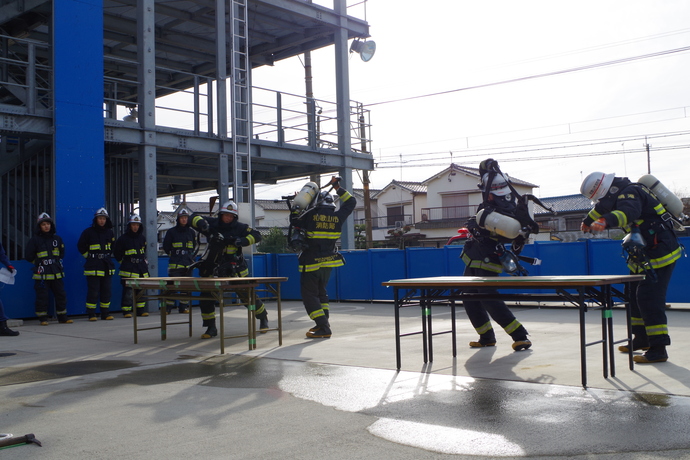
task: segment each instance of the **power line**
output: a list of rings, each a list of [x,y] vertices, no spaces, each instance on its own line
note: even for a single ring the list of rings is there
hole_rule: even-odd
[[[372,103],[368,104],[364,104],[364,107],[369,107],[430,97],[477,89],[484,88],[540,78],[593,69],[608,66],[621,64],[630,62],[673,54],[683,52],[690,51],[690,46],[636,56],[608,61],[555,71],[538,74],[511,79],[450,90],[422,95]]]

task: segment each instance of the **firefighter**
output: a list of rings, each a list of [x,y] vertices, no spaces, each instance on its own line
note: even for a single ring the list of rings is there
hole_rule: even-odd
[[[176,225],[167,231],[164,239],[163,246],[164,251],[169,255],[168,277],[179,277],[190,276],[189,268],[194,261],[193,258],[195,251],[195,243],[197,235],[190,225],[189,219],[190,213],[186,208],[182,207],[178,211],[176,219]],[[189,301],[183,300],[179,302],[178,309],[179,313],[189,313]],[[167,301],[166,307],[167,313],[171,313],[175,304],[174,301]]]
[[[356,206],[356,199],[346,190],[339,185],[340,177],[333,177],[330,182],[339,197],[340,205],[337,211],[334,203],[333,196],[326,191],[319,192],[315,206],[300,216],[298,210],[293,210],[291,214],[291,224],[297,233],[304,235],[303,247],[298,259],[300,275],[301,295],[308,317],[316,323],[306,334],[306,338],[329,338],[332,334],[329,321],[329,298],[326,288],[333,268],[343,266],[345,262],[343,257],[336,249],[336,242],[340,237],[343,225]]]
[[[260,242],[262,238],[259,232],[246,224],[238,221],[238,206],[232,201],[227,201],[219,209],[217,218],[207,217],[194,214],[192,218],[192,227],[207,237],[209,247],[205,258],[199,265],[199,272],[201,277],[246,277],[249,273],[248,267],[241,248]],[[215,318],[215,304],[213,300],[203,300],[199,302],[204,327],[208,328],[200,338],[209,339],[218,335]],[[267,312],[262,301],[257,299],[254,314],[259,321],[259,329],[261,333],[266,333],[269,328]],[[239,291],[238,296],[246,305],[250,300],[245,292]]]
[[[501,236],[505,229],[516,226],[520,227],[521,223],[516,223],[517,198],[510,188],[508,180],[499,170],[497,162],[489,158],[480,164],[479,170],[481,181],[478,187],[482,190],[483,202],[479,205],[477,216],[471,217],[466,225],[472,236],[464,245],[461,257],[466,266],[463,275],[483,277],[490,276],[498,276],[503,270],[499,254],[504,243],[511,243],[514,239]],[[528,337],[528,333],[524,326],[518,321],[503,300],[465,300],[463,303],[469,319],[479,336],[478,341],[470,341],[469,346],[473,348],[492,347],[496,345],[496,338],[490,317],[513,339],[512,348],[516,351],[528,349],[532,344]],[[492,231],[485,228],[486,216],[494,216],[493,221],[499,223]],[[498,290],[486,288],[477,288],[466,291],[493,295]]]
[[[55,300],[58,322],[63,324],[74,323],[67,316],[67,297],[63,282],[64,274],[62,263],[64,256],[64,243],[60,236],[56,234],[56,226],[49,214],[43,212],[38,216],[35,235],[27,243],[25,259],[34,264],[32,277],[36,294],[35,311],[41,325],[48,325],[49,292],[52,292]]]
[[[146,258],[146,240],[142,223],[141,218],[138,214],[134,213],[130,216],[125,232],[116,240],[114,247],[113,254],[116,260],[120,263],[119,274],[122,287],[122,295],[121,306],[124,318],[132,318],[133,302],[133,289],[126,285],[126,278],[145,278],[149,277],[148,262]],[[136,303],[136,312],[137,316],[150,316],[145,310],[146,301]]]
[[[77,247],[79,251],[86,260],[84,266],[84,271],[87,281],[86,307],[89,321],[97,321],[96,309],[100,300],[100,314],[102,320],[113,320],[113,316],[109,313],[112,290],[112,276],[116,273],[112,257],[112,246],[115,240],[112,222],[106,209],[101,207],[95,214],[91,226],[85,229],[78,240]]]
[[[631,307],[633,340],[632,344],[633,350],[646,350],[645,355],[633,356],[636,363],[654,363],[667,361],[668,355],[666,349],[670,344],[666,314],[666,292],[676,263],[682,252],[667,211],[654,194],[643,184],[631,182],[628,178],[594,171],[584,179],[580,189],[581,193],[596,204],[581,223],[581,230],[585,232],[598,233],[610,228],[620,228],[632,236],[641,237],[638,250],[626,245],[629,238],[624,239],[623,247],[628,253],[627,263],[631,274],[645,273],[645,279],[629,285],[629,298]],[[620,346],[619,350],[628,353],[628,346]]]

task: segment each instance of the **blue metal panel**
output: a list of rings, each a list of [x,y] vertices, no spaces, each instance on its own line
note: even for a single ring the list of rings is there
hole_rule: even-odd
[[[690,278],[690,258],[683,256],[676,263],[669,288],[667,292],[667,302],[672,303],[690,303],[690,290],[686,284]],[[690,248],[690,237],[679,238],[680,243],[686,248]]]
[[[103,91],[103,9],[101,0],[61,0],[53,2],[54,20],[53,33],[55,114],[54,156],[55,160],[55,210],[56,227],[66,246],[66,255],[64,261],[66,276],[65,283],[68,296],[68,314],[85,314],[86,281],[83,275],[83,259],[76,249],[76,243],[83,229],[90,226],[95,211],[105,203]],[[118,311],[120,303],[120,280],[116,275],[113,279],[113,309]]]
[[[394,296],[393,289],[381,286],[381,283],[394,279],[402,279],[408,277],[405,264],[405,251],[397,249],[370,249],[371,271],[372,275],[371,277],[373,297],[376,300],[393,300]]]
[[[281,290],[282,298],[286,300],[297,300],[301,299],[300,288],[300,276],[298,268],[297,254],[276,254],[277,275],[288,277],[288,281],[281,285]]]
[[[445,274],[451,276],[459,276],[464,273],[465,265],[460,257],[462,253],[463,246],[453,245],[455,246],[444,246],[443,248],[446,263]]]
[[[405,251],[406,255],[407,277],[413,278],[439,276],[443,276],[447,275],[446,269],[447,265],[445,261],[446,252],[441,249],[435,248],[409,248]]]
[[[592,239],[587,241],[588,246],[589,274],[594,275],[602,275],[606,274],[613,275],[622,275],[629,274],[629,270],[627,267],[626,259],[622,256],[623,252],[620,240],[604,240]]]
[[[351,251],[342,251],[346,261],[344,266],[333,270],[337,280],[337,291],[339,300],[371,300],[373,297],[371,277],[371,268],[369,252],[361,250],[355,250]]]

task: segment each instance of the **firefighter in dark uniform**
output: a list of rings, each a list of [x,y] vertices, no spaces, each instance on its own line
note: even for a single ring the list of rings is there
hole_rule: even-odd
[[[48,325],[49,292],[52,292],[55,300],[58,323],[72,323],[73,321],[67,317],[67,297],[63,282],[64,274],[62,263],[64,256],[64,243],[60,236],[56,234],[56,227],[54,222],[46,212],[39,214],[35,234],[29,241],[26,248],[25,259],[34,264],[32,277],[36,294],[35,311],[41,325]]]
[[[113,316],[109,313],[112,290],[112,277],[116,271],[112,259],[112,246],[115,240],[114,233],[112,229],[113,225],[105,208],[100,208],[96,213],[93,219],[92,225],[83,231],[77,243],[77,248],[86,260],[84,266],[84,274],[87,280],[87,286],[86,305],[89,321],[97,321],[96,309],[100,300],[100,312],[102,320],[112,320]]]
[[[262,238],[259,232],[248,225],[238,221],[238,206],[232,201],[228,201],[221,206],[218,212],[219,218],[206,217],[196,214],[192,215],[192,227],[207,237],[209,246],[206,259],[199,264],[199,272],[201,277],[246,277],[249,273],[248,267],[241,248],[260,242]],[[200,307],[203,323],[207,329],[201,338],[208,339],[218,335],[215,318],[215,302],[211,300],[201,300]],[[259,329],[262,334],[269,330],[267,312],[262,301],[257,299],[254,314],[259,321]],[[250,302],[246,293],[238,292],[238,296],[246,305]]]
[[[195,243],[197,235],[191,226],[189,221],[190,213],[186,208],[182,208],[177,212],[176,225],[167,231],[163,243],[163,249],[169,256],[168,277],[181,277],[190,276],[189,268],[194,262],[193,258],[195,251]],[[179,313],[189,313],[189,302],[184,300],[179,303],[178,309]],[[173,301],[167,301],[166,307],[169,314],[176,303]]]
[[[329,320],[329,299],[326,288],[333,268],[344,266],[344,258],[336,249],[336,242],[340,238],[343,226],[348,216],[352,213],[356,206],[356,199],[346,190],[339,185],[340,177],[333,177],[330,183],[338,195],[340,204],[337,211],[332,197],[326,190],[319,193],[315,206],[300,217],[295,211],[291,216],[291,223],[296,232],[302,232],[305,237],[305,245],[298,258],[300,275],[301,296],[307,313],[310,319],[316,323],[306,334],[306,338],[327,338],[332,336]]]
[[[503,300],[466,300],[462,302],[469,319],[479,336],[478,341],[472,341],[468,344],[473,348],[492,347],[496,345],[496,337],[490,318],[497,322],[513,340],[512,348],[516,351],[528,349],[532,344],[528,337],[528,333],[524,326],[518,321]],[[482,221],[475,216],[468,221],[467,226],[472,236],[464,245],[461,257],[466,266],[462,276],[498,276],[503,270],[499,255],[500,243],[511,243],[511,240],[485,228]],[[517,206],[515,197],[502,173],[497,174],[494,170],[497,166],[493,159],[483,161],[479,169],[481,180],[479,186],[482,191],[483,201],[478,208],[478,213],[484,209],[484,213],[495,212],[503,216],[514,216]],[[466,291],[486,294],[497,293],[497,289],[477,288]]]
[[[133,302],[133,289],[125,284],[126,278],[145,278],[149,277],[148,262],[146,258],[146,240],[142,223],[141,218],[138,214],[132,214],[129,219],[125,232],[119,237],[115,243],[113,253],[116,260],[120,263],[119,274],[122,287],[122,295],[121,306],[124,318],[132,318]],[[137,316],[149,316],[145,309],[146,301],[137,302],[136,309]]]
[[[665,311],[666,305],[666,293],[676,262],[681,256],[682,251],[668,216],[668,212],[652,192],[644,184],[633,183],[627,178],[599,172],[594,172],[587,176],[581,186],[581,194],[597,203],[582,222],[581,228],[583,232],[601,232],[609,228],[620,228],[630,235],[641,235],[639,251],[631,250],[627,262],[631,274],[645,273],[645,279],[639,282],[630,284],[630,298],[632,321],[632,327],[634,338],[632,342],[633,350],[646,350],[644,355],[633,357],[636,363],[648,363],[665,362],[669,358],[665,347],[671,344]],[[619,350],[628,353],[628,347],[622,345]],[[623,244],[624,249],[630,237],[626,237]]]

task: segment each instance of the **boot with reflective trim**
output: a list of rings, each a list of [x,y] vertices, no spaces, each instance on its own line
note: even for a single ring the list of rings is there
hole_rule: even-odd
[[[110,308],[101,308],[101,319],[104,320],[112,320],[115,318],[110,314],[109,309]]]
[[[218,335],[218,331],[216,327],[216,323],[214,318],[209,320],[204,320],[204,324],[207,328],[207,330],[201,335],[201,339],[209,339],[217,336]]]
[[[306,338],[330,338],[332,334],[331,330],[328,326],[324,325],[318,325],[314,328],[309,330],[306,334]]]
[[[666,362],[668,359],[668,355],[666,351],[665,346],[652,346],[646,351],[644,355],[638,356],[634,356],[633,359],[635,363],[653,363]]]
[[[62,324],[69,324],[73,323],[73,320],[69,319],[66,314],[61,314],[59,315],[58,316],[58,322]]]
[[[649,350],[650,347],[647,338],[640,338],[634,335],[632,342],[633,351],[644,350]],[[622,345],[618,347],[619,351],[623,353],[629,353],[629,349],[627,345]]]
[[[259,332],[263,334],[267,333],[269,329],[269,325],[267,316],[266,314],[263,318],[259,318]]]
[[[518,351],[525,350],[530,348],[532,344],[530,340],[529,341],[526,337],[523,339],[517,340],[512,344],[512,348],[516,351]]]
[[[96,313],[94,309],[88,309],[88,320],[93,322],[96,321],[97,321],[97,317]]]
[[[468,343],[471,348],[494,347],[496,344],[496,339],[493,330],[492,331],[481,334],[478,341],[472,341]]]

